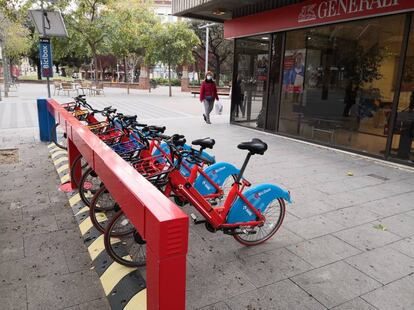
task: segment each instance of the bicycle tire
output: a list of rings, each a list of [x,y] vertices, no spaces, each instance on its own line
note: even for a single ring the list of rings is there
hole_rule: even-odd
[[[81,168],[82,174],[86,171],[88,167],[88,163],[86,162],[82,164],[83,155],[78,155],[74,161],[73,164],[70,169],[70,175],[71,181],[73,181],[76,185],[78,187],[80,183],[80,181],[82,177],[82,175],[79,179],[75,178],[75,168],[79,161],[81,161]]]
[[[89,211],[89,215],[92,223],[99,232],[104,233],[110,221],[114,216],[114,215],[120,211],[120,208],[106,188],[105,186],[101,186],[101,187],[98,191],[93,197]],[[112,234],[113,236],[117,236],[116,234]]]
[[[82,176],[81,180],[80,181],[78,189],[81,200],[83,201],[86,206],[90,207],[93,197],[103,184],[99,177],[96,174],[92,168],[88,168]]]
[[[58,122],[53,128],[52,130],[51,128],[51,134],[50,132],[51,139],[55,145],[64,150],[67,150],[67,141],[66,134],[63,135],[64,139],[65,137],[66,145],[59,141],[58,137],[57,130],[60,125]]]
[[[143,240],[134,227],[124,215],[123,211],[119,211],[112,219],[108,225],[104,235],[104,242],[105,248],[108,254],[115,262],[128,267],[140,267],[146,265],[146,242]],[[125,227],[129,224],[125,232],[120,236],[113,235],[117,230],[117,225]]]
[[[233,235],[234,239],[240,243],[246,246],[254,246],[262,243],[266,241],[272,237],[278,230],[281,226],[285,215],[285,201],[281,198],[277,198],[268,203],[269,205],[277,201],[280,207],[280,211],[276,222],[269,232],[264,235],[259,239],[254,240],[253,237],[251,239],[243,237],[254,236],[257,234],[237,234]],[[267,216],[268,212],[271,208],[271,206],[268,206],[263,214],[265,216],[266,220],[263,226],[259,227],[259,226],[254,227],[257,229],[261,229],[267,224],[265,223],[272,220]],[[272,225],[272,221],[267,225]]]

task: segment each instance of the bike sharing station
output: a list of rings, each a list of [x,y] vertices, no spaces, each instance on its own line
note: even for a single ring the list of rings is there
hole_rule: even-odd
[[[285,201],[290,202],[290,193],[270,183],[253,186],[243,178],[243,173],[251,156],[264,154],[268,146],[258,139],[239,144],[237,148],[249,151],[241,170],[228,163],[217,162],[204,150],[212,148],[215,142],[209,138],[195,140],[190,147],[182,135],[164,136],[165,128],[136,123],[136,116],[126,116],[109,107],[101,111],[94,110],[81,95],[72,103],[62,105],[52,99],[38,99],[41,141],[55,141],[49,145],[52,159],[61,177],[62,189],[68,192],[69,200],[90,255],[109,301],[113,309],[185,309],[186,275],[186,256],[188,248],[188,216],[177,205],[191,204],[204,218],[198,218],[191,213],[193,223],[205,225],[207,231],[227,234],[243,245],[250,246],[263,243],[274,235],[282,224],[285,213]],[[139,267],[146,266],[146,279],[141,275]],[[109,203],[101,197],[106,195],[112,196]],[[106,120],[98,121],[97,114],[102,114]]]
[[[215,143],[213,139],[205,138],[192,141],[192,147],[187,142],[184,136],[177,134],[170,136],[163,134],[166,128],[138,123],[137,116],[127,116],[110,107],[100,111],[93,109],[81,95],[74,102],[62,104],[53,99],[37,99],[41,142],[52,142],[49,146],[50,153],[62,183],[60,189],[66,192],[86,247],[112,309],[186,309],[186,260],[189,236],[189,216],[179,207],[187,204],[192,205],[201,216],[189,214],[195,225],[203,225],[210,232],[223,234],[223,238],[232,237],[243,246],[252,246],[260,244],[271,238],[281,226],[285,215],[285,202],[290,202],[290,193],[272,184],[252,185],[242,176],[252,155],[263,155],[267,149],[267,144],[257,138],[240,144],[238,148],[249,152],[240,170],[227,162],[218,162],[209,153]],[[43,64],[52,65],[47,39],[39,45],[44,56]],[[43,11],[42,25],[45,30],[45,16]],[[42,70],[46,76],[51,71]]]

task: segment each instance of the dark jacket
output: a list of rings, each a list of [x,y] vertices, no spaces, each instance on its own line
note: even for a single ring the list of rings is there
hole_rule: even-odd
[[[218,94],[217,93],[217,89],[216,85],[214,81],[203,81],[200,90],[200,100],[201,102],[205,100],[207,96],[208,97],[211,97],[217,100],[219,100]]]

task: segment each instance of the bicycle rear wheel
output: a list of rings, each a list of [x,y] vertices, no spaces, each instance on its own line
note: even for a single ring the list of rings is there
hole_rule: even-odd
[[[90,207],[93,196],[96,194],[103,184],[99,177],[96,173],[92,168],[88,168],[82,176],[78,188],[81,199],[85,204],[86,206]]]
[[[60,125],[61,124],[57,123],[51,131],[51,138],[52,140],[56,145],[57,146],[62,149],[67,150],[67,138],[66,134],[60,126]]]
[[[262,226],[258,226],[250,228],[246,228],[246,231],[251,233],[236,234],[232,236],[240,243],[247,246],[252,246],[260,244],[264,242],[270,238],[275,234],[282,224],[285,214],[285,204],[283,199],[278,198],[271,201],[268,205],[266,209],[263,213],[265,217],[265,222]]]
[[[78,187],[80,183],[80,181],[82,177],[78,178],[75,177],[75,169],[76,165],[80,162],[81,167],[81,171],[82,171],[81,175],[83,175],[85,172],[89,167],[88,163],[85,160],[82,155],[78,155],[74,161],[74,162],[70,169],[70,175],[71,179],[76,185]]]
[[[112,219],[108,225],[104,235],[104,242],[106,251],[111,258],[118,263],[130,267],[138,267],[146,265],[146,243],[122,211],[119,211]]]
[[[99,232],[104,233],[109,223],[116,213],[117,214],[120,210],[120,208],[104,185],[102,186],[93,197],[90,208],[90,218],[92,222],[95,227]],[[113,232],[112,236],[116,236],[116,232]]]

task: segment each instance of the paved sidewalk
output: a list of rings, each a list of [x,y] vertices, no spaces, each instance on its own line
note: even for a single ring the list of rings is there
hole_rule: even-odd
[[[208,136],[215,138],[217,143],[212,153],[219,159],[241,165],[246,152],[237,149],[236,145],[253,137],[261,138],[269,144],[269,149],[264,156],[254,156],[246,171],[246,177],[253,183],[266,182],[278,184],[291,191],[295,203],[287,206],[288,213],[282,228],[271,240],[260,246],[248,248],[240,245],[229,236],[209,233],[203,226],[191,224],[187,279],[187,308],[208,310],[269,309],[379,309],[383,310],[414,309],[414,169],[397,168],[389,164],[235,126],[228,125],[228,108],[222,116],[213,115],[211,126],[204,124],[200,116],[200,107],[189,94],[178,94],[170,100],[160,88],[158,94],[146,94],[139,92],[128,97],[117,90],[107,90],[106,96],[91,99],[95,104],[120,106],[144,114],[151,123],[166,125],[169,133],[179,132],[186,135],[188,140]],[[44,204],[41,193],[29,198],[29,189],[22,190],[18,182],[1,187],[7,189],[1,193],[2,208],[12,206],[11,197],[17,193],[26,201],[29,209],[54,209],[49,204],[59,200],[55,196]],[[14,173],[21,178],[21,170],[33,174],[33,184],[55,193],[58,181],[52,173],[53,168],[49,160],[35,160],[33,173],[25,165]],[[0,240],[7,244],[11,239],[11,252],[22,253],[23,239],[32,237],[24,246],[32,249],[41,240],[31,235],[37,232],[48,234],[49,221],[45,219],[27,236],[26,228],[4,234]],[[30,218],[24,217],[24,207],[4,219],[4,225],[25,227]],[[25,158],[47,154],[46,147],[35,146],[33,153],[22,153]],[[44,177],[41,184],[35,177],[43,168],[54,177]],[[45,277],[50,278],[69,276],[58,269]],[[156,107],[167,110],[153,119],[149,116]],[[77,246],[57,247],[56,253],[66,256],[65,252]],[[58,229],[60,215],[37,212],[49,218],[54,218]],[[17,279],[10,279],[7,285],[22,286]],[[79,240],[79,234],[69,232],[71,237],[64,240]],[[189,213],[196,211],[187,206],[183,209]],[[18,259],[19,254],[11,254],[10,260]],[[0,272],[4,270],[14,270],[7,265]],[[0,140],[0,148],[4,147],[5,141]],[[89,274],[88,267],[80,271]],[[38,292],[47,292],[48,287]]]
[[[5,310],[14,309],[42,310],[69,309],[73,310],[110,309],[96,272],[91,269],[91,262],[68,204],[67,196],[57,190],[60,183],[46,146],[37,140],[37,131],[32,129],[21,129],[17,130],[0,130],[0,149],[9,148],[18,148],[20,162],[13,164],[0,164],[0,206],[1,210],[0,223],[0,308]]]

